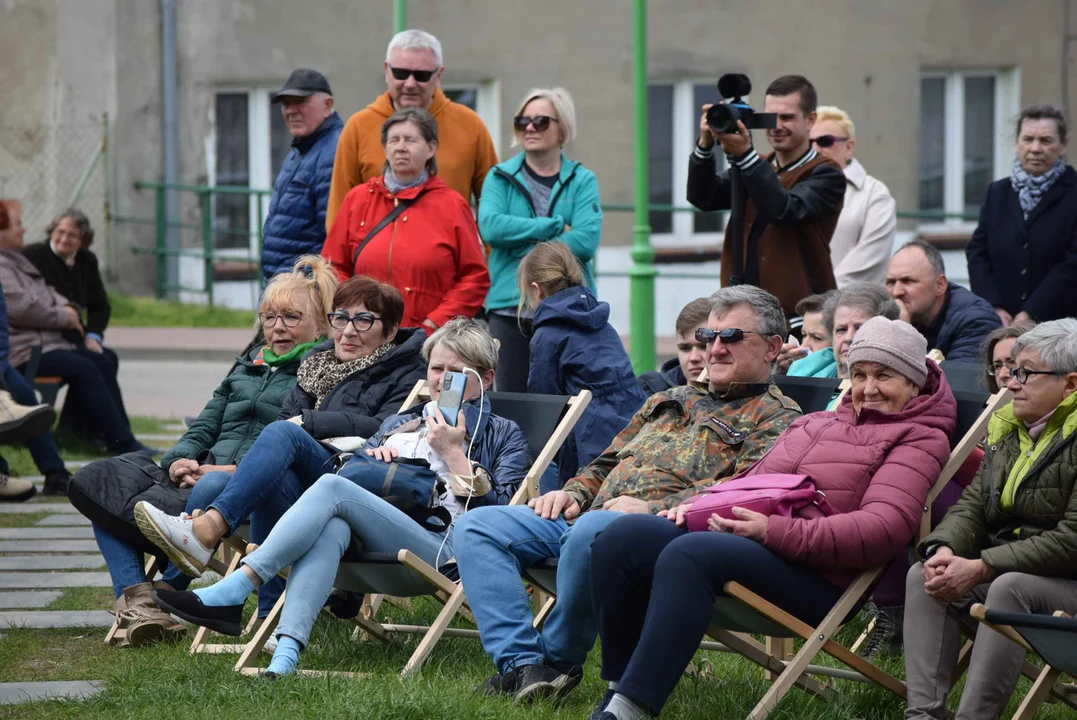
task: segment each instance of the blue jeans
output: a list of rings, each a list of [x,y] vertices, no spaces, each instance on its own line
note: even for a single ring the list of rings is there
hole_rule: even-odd
[[[65,466],[61,458],[51,431],[27,439],[23,442],[29,450],[37,468],[43,474],[64,470]],[[2,374],[3,380],[14,399],[21,405],[38,405],[38,400],[31,386],[24,376],[8,363],[4,361]],[[0,457],[0,472],[8,473],[7,463]]]
[[[280,570],[291,565],[285,602],[276,634],[291,637],[305,646],[318,613],[327,600],[336,577],[340,559],[351,544],[353,532],[365,551],[396,554],[402,549],[409,549],[427,563],[436,566],[439,552],[443,561],[452,555],[452,528],[445,534],[428,531],[395,507],[343,477],[327,473],[317,480],[284,515],[263,544],[243,561],[264,581],[274,578]]]
[[[477,507],[457,521],[457,561],[462,583],[477,624],[483,646],[501,673],[530,664],[546,664],[564,671],[582,666],[596,639],[598,630],[590,595],[591,543],[595,535],[624,513],[597,510],[584,512],[571,527],[562,518],[547,520],[538,517],[530,507]],[[557,574],[557,601],[540,634],[533,627],[533,617],[521,576],[522,570],[548,558],[559,558]]]
[[[123,593],[124,589],[148,581],[144,572],[144,559],[143,554],[109,533],[96,523],[92,525],[99,549],[108,566],[115,596],[119,598]],[[225,472],[210,472],[200,479],[192,490],[185,507],[186,512],[191,513],[196,509],[204,508],[223,488],[232,475]],[[166,563],[162,568],[162,580],[178,590],[185,590],[192,579],[181,572],[170,563]]]

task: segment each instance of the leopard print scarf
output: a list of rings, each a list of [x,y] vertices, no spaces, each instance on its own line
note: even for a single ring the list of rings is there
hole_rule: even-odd
[[[387,342],[376,349],[369,355],[347,362],[342,362],[337,358],[333,349],[311,355],[302,362],[297,374],[298,385],[305,391],[316,398],[314,405],[316,409],[333,388],[355,373],[370,367],[394,348],[396,343]]]

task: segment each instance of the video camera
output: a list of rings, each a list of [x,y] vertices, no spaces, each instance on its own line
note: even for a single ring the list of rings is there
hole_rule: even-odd
[[[737,120],[742,122],[748,130],[777,128],[777,113],[757,113],[742,97],[751,93],[751,82],[745,74],[725,74],[718,80],[717,87],[725,102],[713,105],[707,112],[706,121],[711,130],[716,133],[737,133]]]

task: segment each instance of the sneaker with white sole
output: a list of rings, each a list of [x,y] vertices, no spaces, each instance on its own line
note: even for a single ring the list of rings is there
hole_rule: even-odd
[[[178,516],[169,516],[146,501],[140,501],[135,505],[134,514],[137,525],[144,536],[160,548],[176,566],[185,574],[192,577],[200,577],[213,554],[213,548],[207,548],[195,537],[193,529],[193,519],[186,513],[182,513]]]

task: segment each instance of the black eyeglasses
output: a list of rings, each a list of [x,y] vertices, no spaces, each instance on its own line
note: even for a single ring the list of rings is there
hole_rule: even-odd
[[[828,148],[832,146],[837,142],[842,142],[847,141],[851,138],[838,136],[829,134],[825,134],[811,140],[814,143],[819,147],[824,148]]]
[[[349,316],[343,312],[334,312],[327,315],[331,327],[337,330],[345,330],[350,322],[357,332],[362,332],[370,329],[376,321],[382,319],[369,312],[362,312],[358,313],[354,316]]]
[[[514,127],[519,132],[524,132],[529,125],[533,125],[536,131],[542,132],[549,128],[551,122],[560,122],[557,118],[544,115],[538,115],[531,117],[522,115],[514,117]]]
[[[433,70],[419,70],[404,68],[399,68],[390,66],[390,70],[393,77],[397,80],[403,81],[407,80],[409,76],[413,76],[418,83],[425,83],[431,80],[437,69]]]
[[[277,322],[279,318],[286,328],[295,328],[301,321],[304,314],[300,312],[290,311],[282,313],[269,312],[259,313],[258,316],[263,328],[267,329],[273,327]]]
[[[736,328],[730,328],[717,331],[702,327],[695,330],[695,340],[709,346],[717,339],[724,345],[735,344],[744,340],[746,334],[754,334],[764,336],[766,334],[755,331],[749,331]]]
[[[1012,370],[1012,376],[1019,384],[1024,385],[1031,375],[1059,375],[1059,373],[1052,371],[1040,371],[1030,370],[1023,367]]]

